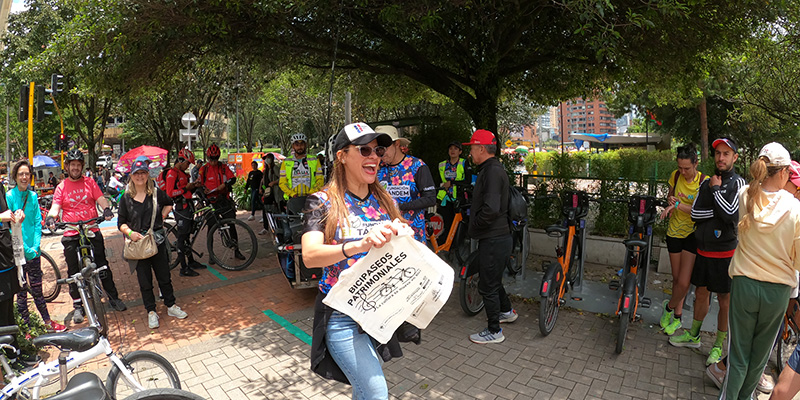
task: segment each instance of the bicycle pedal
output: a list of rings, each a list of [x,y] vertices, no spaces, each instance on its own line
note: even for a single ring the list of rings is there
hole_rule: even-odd
[[[608,286],[610,290],[618,290],[620,286],[620,281],[618,280],[613,280],[608,283]]]
[[[541,263],[541,268],[543,272],[546,272],[547,269],[550,264],[550,262],[548,261],[544,261],[544,259]]]
[[[642,298],[640,302],[640,307],[645,308],[650,308],[651,306],[651,299],[649,298]]]
[[[578,296],[574,296],[570,298],[574,301],[583,301],[583,298]]]

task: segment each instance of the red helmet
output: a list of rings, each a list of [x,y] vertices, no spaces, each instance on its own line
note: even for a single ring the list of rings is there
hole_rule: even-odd
[[[207,148],[206,154],[208,158],[212,159],[216,158],[217,159],[219,158],[221,154],[220,149],[216,144],[213,144]]]
[[[192,164],[196,163],[195,162],[195,158],[193,152],[190,151],[186,148],[184,148],[179,151],[178,156],[179,159],[182,159],[189,162]]]

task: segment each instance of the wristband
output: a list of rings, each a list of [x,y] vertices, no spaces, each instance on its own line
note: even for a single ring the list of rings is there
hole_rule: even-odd
[[[345,253],[345,249],[344,247],[346,243],[347,242],[343,243],[342,244],[341,249],[342,253],[346,259],[350,257]]]
[[[129,238],[132,239],[132,231],[133,233],[132,229],[129,229],[128,234]]]
[[[676,209],[680,204],[680,201],[676,201],[675,206]]]

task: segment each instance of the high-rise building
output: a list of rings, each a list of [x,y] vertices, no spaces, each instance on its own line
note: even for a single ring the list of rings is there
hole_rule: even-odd
[[[598,99],[592,99],[586,100],[582,98],[575,98],[559,104],[558,108],[559,130],[559,139],[563,139],[563,141],[569,141],[569,134],[616,134],[616,120],[614,116],[608,109],[605,103]]]

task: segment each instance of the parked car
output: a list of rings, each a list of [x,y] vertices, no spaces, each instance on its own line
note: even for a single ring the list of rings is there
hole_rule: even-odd
[[[106,168],[112,168],[113,166],[113,162],[112,157],[107,155],[102,155],[104,156],[99,156],[95,166],[99,167],[102,166]]]

